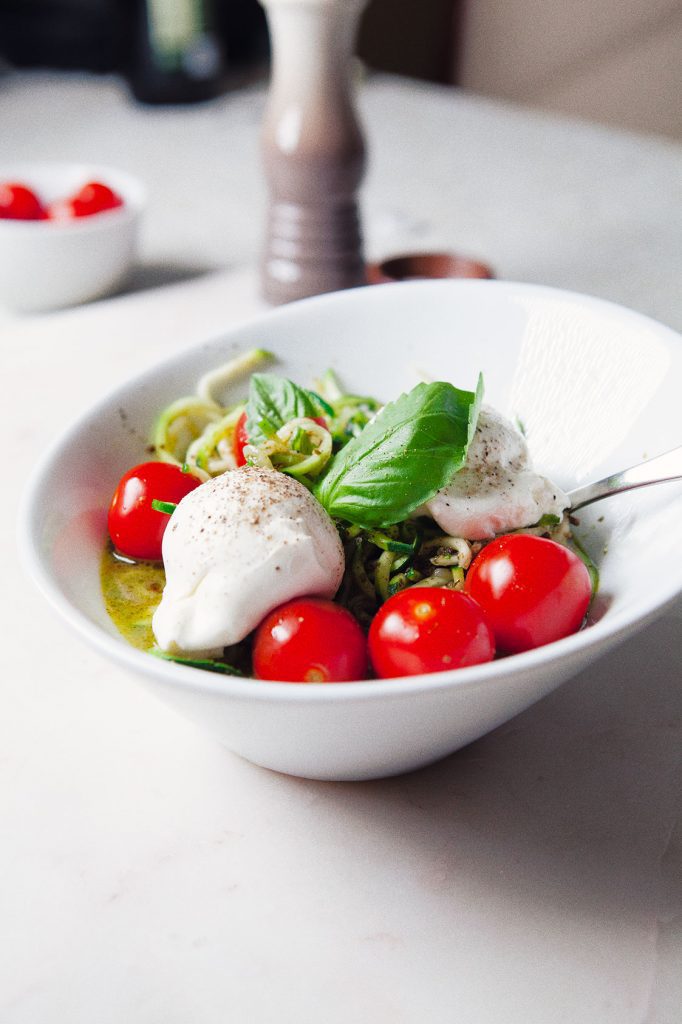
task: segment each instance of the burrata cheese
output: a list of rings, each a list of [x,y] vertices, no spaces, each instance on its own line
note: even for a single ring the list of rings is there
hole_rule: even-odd
[[[164,534],[162,550],[166,579],[162,600],[153,617],[153,631],[160,648],[171,653],[214,652],[244,639],[272,609],[291,599],[307,595],[334,597],[344,573],[344,552],[337,530],[326,512],[301,482],[276,470],[246,467],[220,475],[192,491],[179,503]]]
[[[549,479],[535,472],[525,438],[508,419],[491,407],[485,405],[481,408],[475,433],[468,450],[464,466],[451,479],[418,513],[431,516],[446,534],[471,540],[488,539],[499,534],[535,524],[545,515],[561,515],[570,504],[568,496]]]

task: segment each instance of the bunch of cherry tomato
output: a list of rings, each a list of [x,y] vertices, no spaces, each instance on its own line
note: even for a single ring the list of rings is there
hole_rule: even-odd
[[[308,596],[292,600],[273,610],[255,630],[252,654],[256,678],[296,682],[337,682],[367,678],[369,666],[378,678],[406,676],[460,668],[490,661],[497,655],[520,653],[576,633],[584,620],[592,594],[591,578],[583,562],[568,548],[549,539],[523,534],[509,534],[495,539],[483,547],[468,570],[463,591],[413,586],[392,596],[379,609],[366,635],[350,612],[332,601]],[[161,541],[170,517],[152,507],[154,498],[176,504],[202,481],[168,462],[148,462],[135,467],[122,476],[108,510],[108,528],[113,543],[120,552],[135,559],[162,560]],[[235,444],[242,447],[247,440],[243,423]]]
[[[62,221],[85,217],[120,207],[124,204],[121,196],[105,184],[97,181],[89,181],[71,195],[61,198],[46,205],[36,192],[24,184],[17,182],[8,182],[0,183],[0,219],[23,220],[45,220]]]
[[[467,572],[464,591],[414,586],[395,594],[383,604],[372,621],[367,639],[351,613],[330,601],[308,598],[292,601],[271,612],[256,630],[253,649],[254,674],[259,678],[304,682],[330,682],[366,678],[368,661],[376,676],[383,678],[415,675],[465,667],[490,661],[498,654],[521,653],[567,636],[581,628],[591,597],[591,581],[585,565],[571,550],[551,540],[531,535],[511,534],[497,538],[481,550]]]

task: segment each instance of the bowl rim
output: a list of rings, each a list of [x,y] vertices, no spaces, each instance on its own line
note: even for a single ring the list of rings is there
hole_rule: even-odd
[[[89,406],[51,442],[33,467],[21,497],[17,526],[17,542],[20,558],[33,582],[52,607],[93,647],[138,674],[155,677],[180,689],[205,692],[248,700],[327,701],[405,697],[422,692],[453,687],[464,689],[477,688],[481,683],[504,685],[510,678],[531,671],[546,662],[559,665],[583,651],[590,660],[663,613],[682,591],[682,568],[677,579],[666,577],[653,595],[645,595],[636,609],[615,611],[576,633],[538,648],[469,667],[411,676],[329,683],[293,684],[220,674],[165,660],[131,646],[123,637],[108,633],[79,610],[61,592],[39,553],[38,533],[40,510],[38,499],[53,462],[101,410],[119,402],[133,388],[155,378],[159,372],[185,360],[190,352],[237,340],[240,330],[273,320],[295,317],[303,306],[335,305],[341,296],[380,291],[371,285],[346,292],[335,292],[307,298],[269,310],[230,326],[227,331],[174,352],[171,356],[126,379]],[[682,345],[682,336],[671,328],[647,316],[610,301],[564,289],[528,283],[481,279],[439,280],[396,282],[392,289],[473,291],[482,289],[574,300],[641,323],[659,334],[668,344]]]
[[[138,218],[147,206],[148,192],[143,181],[126,170],[114,166],[82,161],[19,161],[0,165],[0,182],[18,181],[37,175],[47,176],[51,173],[67,172],[83,176],[84,180],[98,179],[107,185],[110,181],[122,195],[124,202],[121,206],[99,212],[92,215],[71,220],[42,220],[0,219],[0,232],[44,232],[48,230],[51,235],[85,233],[102,228],[106,225],[118,224]]]

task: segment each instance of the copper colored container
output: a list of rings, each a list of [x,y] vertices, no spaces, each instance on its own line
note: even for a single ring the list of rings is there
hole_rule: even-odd
[[[438,278],[471,278],[490,279],[494,276],[490,267],[483,263],[454,253],[441,252],[406,254],[393,257],[379,263],[375,263],[367,265],[367,280],[371,285],[413,279]]]

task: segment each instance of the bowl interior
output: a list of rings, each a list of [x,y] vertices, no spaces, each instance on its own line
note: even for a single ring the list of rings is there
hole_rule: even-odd
[[[604,476],[681,444],[678,394],[682,385],[682,346],[679,336],[661,325],[607,303],[539,287],[484,281],[437,281],[392,285],[324,296],[284,307],[174,358],[108,395],[53,446],[36,472],[25,502],[22,529],[32,572],[58,609],[92,640],[118,637],[103,607],[99,586],[99,564],[106,533],[106,508],[121,473],[144,458],[154,417],[172,399],[193,392],[200,375],[248,347],[266,347],[277,355],[276,370],[306,385],[331,366],[349,390],[391,400],[423,377],[449,380],[462,388],[474,387],[479,370],[485,375],[486,401],[523,423],[535,463],[566,488]],[[682,560],[678,557],[682,518],[682,487],[676,483],[607,499],[580,514],[579,537],[601,567],[601,590],[593,610],[593,628],[532,654],[549,659],[567,645],[588,645],[609,634],[623,633],[652,614],[682,589]],[[470,679],[491,671],[490,665],[438,675]],[[232,390],[233,400],[245,394],[246,381]],[[335,699],[346,684],[333,688]]]

